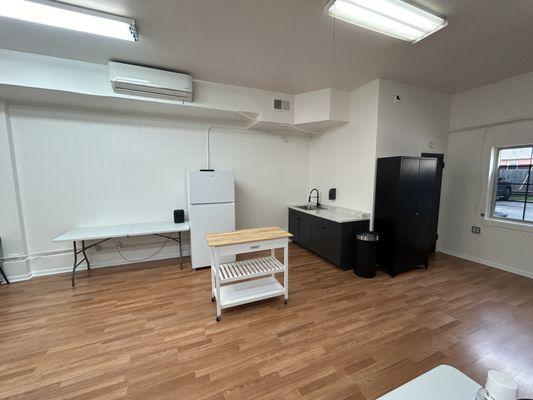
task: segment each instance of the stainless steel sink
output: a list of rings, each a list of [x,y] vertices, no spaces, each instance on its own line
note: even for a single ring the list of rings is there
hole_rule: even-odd
[[[302,206],[296,206],[294,207],[300,209],[305,210],[309,210],[307,211],[314,210],[318,210],[322,208],[320,207],[308,205],[304,205]]]

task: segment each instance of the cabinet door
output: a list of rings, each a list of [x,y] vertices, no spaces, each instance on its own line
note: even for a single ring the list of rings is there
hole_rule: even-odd
[[[341,235],[341,228],[326,223],[321,225],[322,241],[322,256],[331,262],[339,266],[341,262],[341,248],[342,244]]]
[[[311,233],[309,249],[322,256],[322,231],[321,226],[322,228],[321,220],[317,218],[313,218],[310,225],[311,229]]]
[[[293,235],[292,240],[296,242],[300,242],[300,217],[298,213],[292,210],[289,210],[289,232]]]
[[[434,240],[432,231],[433,225],[433,209],[435,202],[436,183],[437,159],[421,159],[420,163],[418,185],[417,195],[418,197],[417,224],[416,228],[417,234],[416,248],[418,263],[425,262],[430,250],[432,240]]]
[[[312,223],[312,244],[311,250],[329,261],[339,265],[340,263],[341,243],[342,244],[340,236],[341,232],[340,228],[335,227],[333,224],[321,219],[314,219]]]
[[[417,241],[420,240],[418,230],[419,186],[419,168],[420,160],[417,158],[402,158],[399,188],[399,202],[397,222],[396,259],[394,263],[396,268],[401,269],[415,265],[417,261]]]
[[[300,232],[299,230],[300,243],[305,247],[312,249],[312,217],[302,212],[299,216],[299,224]]]

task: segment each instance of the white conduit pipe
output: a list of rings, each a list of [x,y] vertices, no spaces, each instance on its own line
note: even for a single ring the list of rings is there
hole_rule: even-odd
[[[518,118],[510,119],[498,122],[491,123],[474,126],[467,127],[448,131],[448,133],[457,133],[475,130],[485,129],[493,127],[507,125],[516,123],[527,122],[533,122],[533,117],[524,117]]]

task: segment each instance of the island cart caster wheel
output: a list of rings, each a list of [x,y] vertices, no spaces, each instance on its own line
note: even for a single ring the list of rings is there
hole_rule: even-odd
[[[288,303],[288,299],[284,299],[284,304],[287,305]]]
[[[215,298],[213,295],[211,298],[212,303],[213,302],[215,302]]]
[[[219,322],[221,318],[220,316],[217,316],[216,319],[217,322]]]

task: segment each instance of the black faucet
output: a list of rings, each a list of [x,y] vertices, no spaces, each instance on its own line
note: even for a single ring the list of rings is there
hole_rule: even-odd
[[[308,203],[310,203],[312,198],[312,194],[315,190],[316,192],[316,207],[318,208],[320,207],[319,198],[319,193],[318,189],[314,188],[310,191],[308,199]]]

